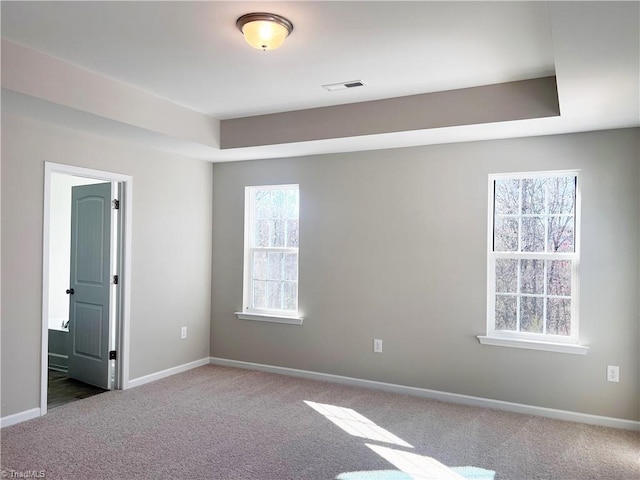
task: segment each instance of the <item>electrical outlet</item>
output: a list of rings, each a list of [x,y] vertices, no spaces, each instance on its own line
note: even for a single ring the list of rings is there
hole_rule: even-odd
[[[187,337],[187,328],[188,327],[184,326],[182,327],[181,328],[181,334],[180,338],[182,339],[186,339]]]
[[[374,353],[382,353],[382,339],[374,339],[373,348]]]
[[[613,366],[609,365],[608,367],[607,365],[607,381],[612,382],[619,382],[619,366]]]

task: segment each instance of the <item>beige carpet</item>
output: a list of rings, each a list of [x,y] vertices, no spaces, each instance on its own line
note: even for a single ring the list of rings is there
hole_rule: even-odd
[[[510,480],[638,480],[640,476],[640,433],[457,405],[401,395],[246,370],[214,366],[206,366],[130,390],[109,392],[56,408],[46,416],[1,430],[2,473],[10,478],[29,471],[49,479],[220,479],[265,480],[308,479],[445,480],[451,478]]]

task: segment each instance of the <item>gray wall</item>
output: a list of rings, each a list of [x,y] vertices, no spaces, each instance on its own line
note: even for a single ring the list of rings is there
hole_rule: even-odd
[[[553,408],[633,420],[639,419],[639,232],[639,129],[629,129],[581,134],[481,142],[275,160],[219,164],[213,166],[213,246],[211,356],[310,370]],[[585,356],[479,345],[476,336],[485,332],[486,289],[487,177],[489,173],[581,168],[582,234],[580,319],[580,340],[591,348]],[[242,321],[232,313],[241,309],[244,185],[299,183],[301,199],[300,268],[300,307],[306,317],[302,326]],[[606,382],[606,365],[620,365],[621,383]],[[384,339],[384,354],[372,353],[372,338]]]
[[[42,244],[44,161],[50,161],[132,175],[134,188],[131,302],[130,375],[132,379],[209,356],[211,263],[211,203],[212,195],[211,164],[157,151],[146,150],[103,138],[3,114],[2,123],[2,331],[1,374],[2,378],[1,415],[5,416],[39,407],[42,309]],[[189,327],[189,339],[180,341],[180,328],[183,324]]]

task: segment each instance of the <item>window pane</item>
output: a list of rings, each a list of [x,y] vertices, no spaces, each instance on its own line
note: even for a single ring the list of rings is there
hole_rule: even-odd
[[[517,276],[518,260],[508,259],[496,259],[495,269],[496,281],[496,293],[517,293]]]
[[[286,191],[285,206],[285,217],[291,219],[295,218],[296,220],[299,216],[299,191],[296,189],[290,189]]]
[[[518,218],[502,217],[497,216],[495,220],[494,239],[494,251],[517,251],[518,247]]]
[[[283,254],[279,252],[268,252],[268,280],[282,280],[282,266]]]
[[[266,308],[266,296],[267,282],[263,281],[253,281],[253,289],[252,308]]]
[[[297,311],[297,283],[293,282],[284,282],[283,289],[284,293],[283,304],[283,308],[286,310],[290,310]]]
[[[543,252],[545,247],[545,234],[544,225],[542,217],[524,217],[522,220],[522,251],[533,252]]]
[[[284,212],[285,198],[286,192],[283,190],[273,190],[271,193],[271,214],[272,218],[284,218]]]
[[[271,309],[280,310],[282,309],[282,301],[281,282],[267,282],[267,308]]]
[[[287,220],[286,224],[287,232],[286,246],[292,248],[299,248],[299,224],[298,220]]]
[[[508,179],[506,180],[495,180],[495,189],[494,193],[495,197],[495,214],[517,214],[519,211],[519,179]]]
[[[542,294],[544,293],[544,260],[521,260],[521,293]]]
[[[294,253],[284,254],[284,280],[297,281],[298,277],[298,255]]]
[[[543,331],[543,321],[544,299],[540,297],[521,296],[521,310],[520,314],[521,324],[521,331],[525,332],[542,333]]]
[[[506,330],[517,331],[517,298],[514,296],[507,296],[497,295],[495,305],[495,326],[496,330]]]
[[[285,241],[285,220],[278,219],[273,221],[273,232],[271,244],[270,246],[277,247],[284,247]]]
[[[554,252],[574,252],[574,216],[561,216],[559,217],[549,217],[549,251]]]
[[[572,262],[569,260],[556,260],[548,262],[548,273],[547,271],[548,279],[548,294],[550,295],[571,296],[571,284]]]
[[[264,219],[270,217],[270,190],[257,190],[255,193],[255,215],[257,219]]]
[[[549,213],[554,214],[573,214],[574,212],[576,179],[573,175],[569,177],[554,177],[547,179],[548,191]]]
[[[255,230],[254,247],[269,247],[270,238],[271,220],[256,220]]]
[[[545,205],[544,201],[545,197],[545,186],[546,178],[531,178],[522,180],[522,214],[542,214],[545,210]]]
[[[571,300],[568,299],[548,298],[547,315],[547,333],[559,335],[571,335]]]
[[[262,251],[253,252],[252,278],[258,280],[266,280],[267,278],[268,267],[267,260],[267,252]]]

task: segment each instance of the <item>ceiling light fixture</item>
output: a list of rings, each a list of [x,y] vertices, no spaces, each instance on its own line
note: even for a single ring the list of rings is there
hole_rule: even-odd
[[[268,13],[249,13],[237,18],[236,25],[243,34],[247,43],[253,47],[264,51],[276,49],[282,45],[287,37],[293,31],[293,24],[287,19],[279,15]]]

